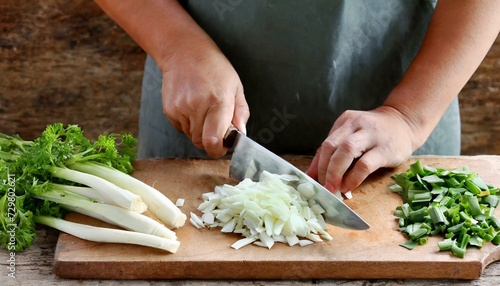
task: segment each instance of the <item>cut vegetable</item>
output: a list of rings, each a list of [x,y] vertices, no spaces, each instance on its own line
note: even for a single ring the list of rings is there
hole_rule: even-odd
[[[500,223],[494,212],[499,200],[499,189],[487,184],[474,172],[467,167],[452,170],[423,166],[419,160],[412,164],[407,172],[392,175],[397,184],[389,187],[393,192],[399,193],[402,197],[404,204],[395,209],[394,214],[398,219],[398,227],[410,240],[400,245],[411,250],[418,245],[426,244],[429,236],[443,234],[445,239],[437,245],[441,251],[449,251],[454,255],[461,258],[465,257],[467,245],[482,247],[485,241],[491,241],[495,243],[494,238],[500,235]]]
[[[92,187],[94,189],[99,191],[101,195],[114,202],[120,206],[135,212],[142,213],[147,210],[147,205],[143,203],[141,197],[117,186],[111,182],[100,177],[95,176],[89,173],[85,173],[65,168],[52,166],[50,168],[52,176],[71,181]]]
[[[48,190],[36,192],[37,188],[35,186],[32,190],[35,198],[37,198],[57,203],[70,210],[87,215],[111,224],[122,227],[126,229],[176,240],[176,234],[162,224],[151,218],[123,208],[115,206],[92,201],[86,197],[63,190],[58,189],[53,187],[49,184]],[[42,185],[38,190],[43,190]]]
[[[326,232],[327,227],[322,216],[324,209],[313,201],[308,201],[315,193],[310,183],[302,183],[296,176],[272,174],[268,172],[263,172],[259,182],[254,182],[249,179],[245,179],[236,186],[224,185],[215,187],[214,191],[201,195],[204,200],[197,209],[202,212],[201,218],[192,212],[190,222],[198,228],[221,226],[221,232],[230,232],[239,233],[245,237],[231,246],[237,249],[249,244],[257,245],[262,247],[271,248],[275,242],[286,243],[292,246],[298,244],[304,246],[311,243],[332,240],[331,236]]]
[[[112,172],[110,167],[96,163],[76,163],[69,166],[73,169],[98,176],[116,185],[117,186],[128,190],[141,198],[144,203],[148,206],[148,210],[168,227],[175,228],[183,226],[186,220],[186,215],[170,200],[158,190],[143,182],[123,172]]]
[[[177,207],[181,207],[184,206],[185,200],[186,199],[181,198],[177,199],[177,200],[175,204]]]
[[[35,216],[34,221],[54,228],[85,240],[100,242],[134,244],[161,249],[173,253],[177,251],[180,245],[179,241],[146,234],[129,231],[92,226],[71,222],[65,220],[47,216]]]

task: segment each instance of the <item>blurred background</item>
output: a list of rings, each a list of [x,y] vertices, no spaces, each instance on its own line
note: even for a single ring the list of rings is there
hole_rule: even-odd
[[[77,0],[41,0],[37,1],[19,0],[0,0],[0,132],[8,134],[18,134],[28,141],[38,137],[48,124],[57,122],[80,125],[87,136],[93,139],[103,132],[130,132],[137,136],[138,116],[145,53],[128,35],[103,13],[93,1]],[[459,95],[462,123],[462,155],[500,154],[500,35],[486,58]]]

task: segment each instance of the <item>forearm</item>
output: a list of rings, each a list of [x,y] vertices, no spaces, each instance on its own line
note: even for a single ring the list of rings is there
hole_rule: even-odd
[[[161,69],[173,55],[182,55],[188,46],[190,51],[196,50],[198,55],[202,55],[208,51],[213,50],[218,50],[217,46],[210,38],[197,24],[176,0],[95,0],[96,3],[144,49],[157,62]]]
[[[415,148],[424,142],[448,107],[451,102],[467,82],[484,58],[497,36],[500,30],[500,1],[496,0],[483,1],[465,0],[459,2],[451,0],[439,0],[425,39],[419,52],[401,81],[383,104],[392,107],[403,114],[419,138],[415,138]]]

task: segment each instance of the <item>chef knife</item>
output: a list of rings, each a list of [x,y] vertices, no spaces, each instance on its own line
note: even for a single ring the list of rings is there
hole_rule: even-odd
[[[229,174],[231,178],[241,181],[246,178],[250,178],[254,181],[258,181],[261,173],[265,171],[279,175],[286,174],[298,176],[300,182],[308,182],[313,185],[315,194],[312,198],[325,209],[324,218],[326,223],[336,226],[348,229],[357,230],[365,230],[370,227],[365,221],[339,199],[315,180],[282,158],[268,150],[240,132],[232,125],[228,130],[224,138],[224,145],[232,150],[232,154]]]

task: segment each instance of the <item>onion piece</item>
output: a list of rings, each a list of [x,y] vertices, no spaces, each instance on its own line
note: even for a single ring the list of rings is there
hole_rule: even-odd
[[[199,205],[198,210],[202,213],[201,218],[191,212],[190,222],[198,228],[221,226],[221,232],[228,233],[238,233],[245,237],[234,243],[231,248],[238,249],[249,244],[270,248],[277,242],[287,244],[291,246],[298,244],[304,246],[316,242],[328,241],[333,238],[326,232],[328,228],[321,213],[326,211],[312,199],[315,193],[313,184],[301,182],[299,178],[293,175],[274,174],[264,171],[257,182],[248,178],[233,186],[226,184],[215,187],[213,192],[209,192],[202,195],[203,202]]]
[[[257,239],[253,237],[248,237],[250,238],[244,238],[237,241],[230,246],[235,249],[240,249],[242,247],[252,243]]]
[[[353,192],[349,191],[345,193],[344,194],[347,199],[352,199],[353,197],[352,193]]]
[[[309,240],[299,240],[299,245],[302,247],[315,243],[313,241]]]
[[[181,198],[177,199],[177,200],[175,204],[177,207],[182,207],[184,205],[185,201],[185,199]]]

